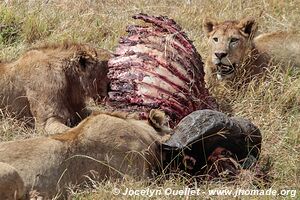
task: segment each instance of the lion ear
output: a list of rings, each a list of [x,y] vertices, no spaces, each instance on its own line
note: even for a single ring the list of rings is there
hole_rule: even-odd
[[[76,56],[78,58],[76,59],[79,67],[83,72],[86,71],[89,65],[93,64],[93,62],[96,62],[93,56],[89,54],[88,54],[84,51],[79,51]]]
[[[151,109],[149,115],[149,121],[150,123],[156,130],[161,131],[169,131],[172,129],[170,129],[168,124],[168,120],[164,112],[157,109]]]
[[[83,55],[80,55],[78,59],[78,64],[79,62],[80,68],[84,71],[86,69],[87,63],[87,57]]]
[[[241,30],[244,33],[249,37],[253,37],[255,34],[257,30],[257,24],[254,18],[245,18],[243,19],[239,22],[238,26]]]
[[[213,31],[214,27],[218,24],[214,19],[206,18],[205,18],[203,22],[203,30],[205,34],[209,37],[210,33]]]
[[[87,55],[83,52],[79,51],[75,53],[73,57],[72,59],[71,57],[71,62],[74,63],[75,66],[78,66],[78,69],[82,71],[85,71],[87,66],[88,60],[89,59]]]

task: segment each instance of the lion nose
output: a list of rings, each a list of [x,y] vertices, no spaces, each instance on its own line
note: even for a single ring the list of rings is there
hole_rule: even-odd
[[[216,57],[220,59],[224,58],[225,57],[229,54],[222,52],[220,53],[215,53]]]

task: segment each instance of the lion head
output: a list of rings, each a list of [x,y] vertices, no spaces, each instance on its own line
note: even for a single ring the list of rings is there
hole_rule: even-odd
[[[246,18],[239,21],[225,21],[220,23],[210,19],[206,19],[203,25],[203,29],[210,41],[211,45],[211,55],[209,55],[208,61],[211,68],[212,73],[217,75],[217,79],[221,80],[228,79],[232,78],[237,70],[241,65],[243,61],[249,50],[251,50],[253,37],[257,30],[257,26],[255,20],[251,18]]]
[[[86,96],[93,98],[95,100],[107,96],[107,90],[109,81],[107,77],[108,70],[107,65],[109,59],[111,55],[110,53],[104,50],[97,50],[88,46],[81,46],[81,48],[77,50],[71,60],[71,64],[73,68],[77,71],[78,78],[83,90],[84,90]]]

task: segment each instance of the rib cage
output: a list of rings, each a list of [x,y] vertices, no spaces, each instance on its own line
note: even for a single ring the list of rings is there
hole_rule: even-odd
[[[171,126],[177,124],[183,117],[196,110],[210,108],[216,108],[216,103],[209,95],[208,91],[205,87],[203,65],[201,57],[187,36],[182,30],[180,26],[176,24],[174,20],[161,16],[157,17],[144,14],[138,14],[133,16],[134,19],[140,19],[147,23],[143,26],[139,25],[131,25],[127,27],[128,35],[121,37],[119,44],[115,51],[116,56],[108,62],[109,69],[108,78],[111,80],[109,96],[107,100],[107,104],[115,108],[127,111],[135,111],[140,112],[141,117],[147,117],[146,113],[151,109],[158,108],[164,111],[170,118]]]

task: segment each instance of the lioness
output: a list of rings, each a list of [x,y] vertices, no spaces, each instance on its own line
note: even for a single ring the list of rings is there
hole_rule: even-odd
[[[215,79],[222,80],[231,80],[235,78],[240,79],[243,77],[247,81],[251,80],[253,76],[260,74],[270,65],[270,60],[274,58],[280,62],[290,63],[300,65],[300,34],[295,32],[279,32],[263,34],[255,37],[257,30],[257,24],[255,20],[251,18],[246,18],[239,21],[225,21],[220,23],[210,19],[206,19],[203,24],[203,29],[211,43],[211,51],[206,61],[205,71],[206,75],[205,79],[208,84],[212,83]]]
[[[103,113],[93,114],[85,119],[77,126],[61,134],[18,141],[5,142],[0,144],[0,199],[15,199],[27,199],[31,189],[40,196],[45,198],[62,197],[65,190],[68,184],[80,184],[87,180],[89,175],[93,175],[98,181],[107,178],[122,178],[126,175],[139,179],[149,177],[157,170],[161,167],[161,161],[160,144],[169,137],[165,133],[158,130],[166,130],[165,126],[166,122],[164,113],[158,110],[152,110],[149,116],[149,121],[143,120],[138,120],[133,117],[128,117],[126,113]]]
[[[88,115],[85,102],[87,97],[96,98],[106,96],[108,83],[107,75],[107,62],[110,57],[109,53],[103,50],[98,50],[88,45],[71,43],[64,43],[57,45],[47,45],[32,49],[23,54],[18,60],[12,62],[0,63],[0,108],[19,119],[28,118],[30,119],[35,118],[36,125],[50,134],[66,131],[71,126],[76,124]]]

